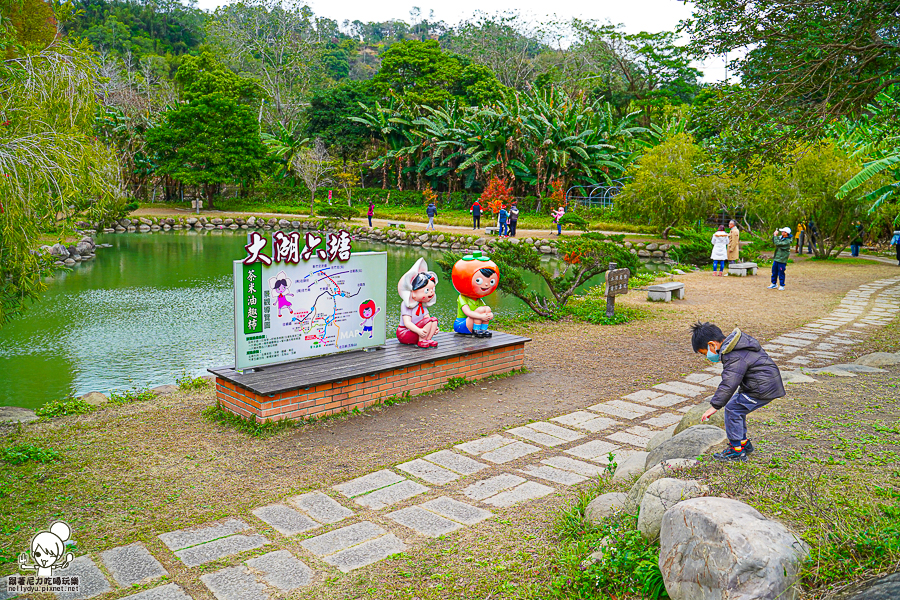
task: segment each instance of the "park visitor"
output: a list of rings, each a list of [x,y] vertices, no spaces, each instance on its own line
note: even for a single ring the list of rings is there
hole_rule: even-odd
[[[553,218],[555,223],[556,223],[558,232],[558,236],[561,235],[561,229],[562,225],[561,220],[565,213],[565,209],[563,207],[559,207],[556,211],[552,213]]]
[[[789,258],[792,237],[790,227],[785,227],[775,231],[773,240],[775,247],[775,251],[773,257],[771,284],[767,289],[773,289],[784,290],[787,262]]]
[[[729,235],[728,254],[727,259],[729,263],[739,262],[740,246],[740,231],[733,219],[729,223]]]
[[[856,221],[854,224],[853,238],[851,242],[851,256],[858,257],[860,249],[864,242],[864,229],[860,221]]]
[[[500,208],[498,215],[498,237],[507,237],[507,226],[508,212],[505,207],[501,203]]]
[[[473,204],[470,210],[472,214],[473,220],[473,230],[479,229],[480,225],[480,218],[482,210],[480,203],[477,199]]]
[[[778,368],[757,340],[736,328],[726,337],[718,326],[708,322],[698,323],[691,326],[693,351],[706,357],[710,362],[722,364],[721,382],[710,400],[711,406],[700,419],[706,421],[719,410],[724,408],[725,430],[729,444],[725,450],[714,454],[715,459],[721,461],[745,461],[754,450],[747,431],[746,415],[785,395],[784,385]]]
[[[795,235],[796,239],[796,254],[801,255],[803,254],[803,249],[805,242],[805,234],[806,230],[805,226],[802,222],[797,224],[797,231]]]
[[[368,219],[369,227],[372,228],[372,219],[374,215],[374,211],[375,207],[374,203],[370,199],[368,210],[368,215],[367,213]]]
[[[519,210],[516,203],[513,203],[510,209],[509,214],[508,224],[509,230],[508,235],[515,238],[518,217],[519,215]]]
[[[426,209],[426,213],[429,219],[426,229],[434,230],[434,218],[437,212],[436,206],[432,200]]]
[[[817,242],[818,230],[814,222],[810,220],[806,227],[806,232],[808,251],[809,254],[814,254],[817,248]]]
[[[894,245],[896,250],[896,257],[898,261],[898,265],[900,265],[900,231],[894,231],[893,236],[891,241],[891,245]]]
[[[713,273],[717,276],[723,276],[725,263],[728,257],[728,247],[730,239],[730,234],[725,232],[723,226],[719,226],[718,230],[713,235],[711,242],[713,246],[711,257],[713,261]]]

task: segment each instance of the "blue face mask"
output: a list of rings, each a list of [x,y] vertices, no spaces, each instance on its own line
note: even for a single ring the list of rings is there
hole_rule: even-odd
[[[715,363],[716,363],[720,362],[721,358],[721,356],[717,353],[713,352],[709,349],[707,352],[707,358],[710,362]]]

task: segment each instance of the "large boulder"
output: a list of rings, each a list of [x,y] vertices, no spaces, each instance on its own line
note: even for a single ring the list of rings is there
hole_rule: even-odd
[[[23,423],[37,420],[38,418],[33,410],[18,407],[4,406],[0,406],[0,423],[9,422],[19,422]]]
[[[859,357],[855,362],[855,364],[876,368],[900,364],[900,353],[895,354],[880,352],[876,352]]]
[[[99,392],[91,392],[81,396],[81,400],[92,406],[100,407],[110,402],[107,396]]]
[[[803,373],[799,370],[789,371],[791,370],[782,370],[781,373],[783,383],[786,384],[815,383],[817,380]]]
[[[808,554],[808,547],[794,534],[778,522],[769,520],[752,507],[738,501],[724,498],[704,497],[678,502],[663,514],[660,532],[660,553],[659,564],[667,591],[672,600],[796,600],[799,596],[798,574],[801,564]]]
[[[66,247],[61,244],[62,243],[57,243],[52,246],[50,251],[52,255],[60,258],[64,259],[69,257],[69,253]]]
[[[674,431],[674,436],[691,427],[701,424],[701,416],[712,406],[708,403],[704,402],[693,407],[688,411],[677,425]],[[715,426],[724,430],[724,410],[719,410],[708,420],[702,424]]]
[[[642,499],[638,519],[637,528],[646,539],[653,540],[658,539],[663,515],[670,508],[679,502],[700,496],[707,490],[696,480],[685,481],[673,478],[661,478],[649,485]]]
[[[623,481],[628,481],[643,474],[645,470],[646,459],[648,452],[636,452],[627,457],[622,463],[618,465],[612,479],[613,483],[617,483]]]
[[[625,508],[630,514],[638,511],[641,505],[645,492],[652,483],[660,479],[673,476],[679,470],[689,468],[695,466],[699,462],[693,459],[676,459],[664,461],[647,470],[633,485],[629,491],[625,503]]]
[[[841,596],[842,600],[897,600],[900,596],[900,572],[898,572],[876,579],[867,581],[864,583],[852,586],[851,590]]]
[[[672,438],[678,425],[674,424],[651,437],[646,447],[648,453],[666,441]]]
[[[589,503],[585,510],[585,520],[590,523],[597,524],[604,518],[612,516],[614,512],[621,511],[625,504],[626,494],[618,492],[602,494]]]
[[[646,465],[647,470],[662,461],[680,458],[696,458],[706,453],[717,446],[724,444],[728,441],[724,431],[717,426],[705,425],[696,425],[685,430],[663,443],[648,454]]]

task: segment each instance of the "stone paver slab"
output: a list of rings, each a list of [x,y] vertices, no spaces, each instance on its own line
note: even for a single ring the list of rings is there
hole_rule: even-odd
[[[667,408],[679,404],[688,400],[688,398],[674,394],[666,394],[649,402],[650,405],[658,407]]]
[[[569,442],[585,437],[583,434],[571,430],[548,422],[540,421],[528,424],[528,427],[537,431],[548,434],[566,441]]]
[[[316,491],[289,498],[288,502],[306,513],[313,519],[319,523],[328,524],[334,523],[353,515],[353,511],[345,507],[329,496],[321,492]]]
[[[79,576],[79,587],[77,592],[59,592],[56,597],[63,600],[78,600],[92,598],[113,590],[102,572],[88,555],[76,557],[65,569],[53,569],[53,577],[65,577]],[[6,582],[4,577],[3,583],[5,587]]]
[[[605,468],[599,466],[563,456],[556,456],[542,460],[541,463],[560,469],[566,470],[575,473],[588,477],[595,477],[604,472]]]
[[[459,478],[459,474],[422,459],[416,459],[396,466],[398,469],[425,481],[432,484],[443,485],[451,482]]]
[[[678,381],[672,381],[653,386],[653,388],[683,396],[693,397],[706,392],[705,388]]]
[[[588,408],[591,410],[604,413],[627,420],[631,420],[639,417],[646,413],[628,410],[612,405],[608,402],[594,405]]]
[[[412,506],[390,513],[385,516],[413,530],[420,535],[431,537],[437,537],[452,532],[464,526],[462,524],[438,515],[434,513],[417,506]]]
[[[142,543],[138,542],[129,545],[113,548],[100,554],[101,560],[106,568],[111,574],[118,585],[122,587],[129,587],[134,584],[148,583],[163,576],[169,574],[156,558],[152,556]]]
[[[158,536],[161,541],[171,550],[178,550],[228,536],[249,529],[249,525],[239,519],[230,519],[225,522],[165,533]]]
[[[653,427],[664,428],[676,423],[680,422],[684,415],[678,415],[667,413],[643,421],[643,423]]]
[[[271,596],[267,593],[265,585],[257,581],[256,577],[244,565],[233,566],[200,576],[201,580],[218,600],[268,600]]]
[[[503,464],[517,459],[532,453],[540,451],[539,447],[524,443],[524,442],[517,441],[490,452],[485,453],[480,458],[498,464]]]
[[[488,518],[493,515],[488,511],[448,497],[440,497],[424,503],[419,506],[424,509],[464,525],[474,525]]]
[[[487,479],[476,482],[462,490],[463,495],[474,500],[482,500],[498,493],[502,491],[510,489],[527,481],[525,478],[510,474],[502,474]]]
[[[346,573],[352,570],[372,564],[393,555],[407,550],[407,546],[393,534],[389,534],[366,542],[359,545],[323,558],[325,562],[334,566]]]
[[[694,373],[685,377],[684,380],[689,383],[700,385],[705,385],[705,383],[713,377],[710,373]]]
[[[538,444],[551,447],[567,443],[567,441],[548,434],[534,430],[527,426],[522,426],[506,430],[506,432]]]
[[[192,600],[190,596],[179,586],[173,583],[143,591],[136,594],[130,595],[123,598],[120,600]]]
[[[410,480],[404,480],[396,484],[383,488],[362,496],[358,496],[354,498],[355,502],[370,509],[377,510],[426,492],[430,489],[425,486]]]
[[[260,547],[270,542],[264,537],[257,534],[250,535],[235,535],[194,546],[175,552],[176,556],[188,567],[194,567],[221,558]]]
[[[569,486],[584,482],[587,478],[581,475],[546,465],[529,465],[519,471],[528,475],[555,483]]]
[[[646,403],[662,395],[660,392],[656,392],[651,390],[641,390],[622,397],[626,400],[634,401],[635,402]]]
[[[650,438],[629,433],[624,431],[620,431],[610,435],[607,438],[614,441],[629,444],[641,448],[646,448]]]
[[[596,433],[614,426],[621,425],[621,422],[605,417],[601,417],[586,411],[576,411],[576,412],[561,416],[552,418],[551,421],[554,421]]]
[[[455,448],[472,455],[480,455],[500,448],[504,446],[515,442],[514,439],[504,437],[498,434],[492,435],[456,445]]]
[[[248,560],[245,564],[260,578],[268,584],[282,591],[288,592],[306,586],[311,583],[313,573],[311,568],[291,554],[287,549],[268,553],[259,557]]]
[[[487,467],[488,466],[468,457],[453,452],[449,450],[443,450],[427,455],[422,459],[463,475],[471,475]]]
[[[273,504],[254,509],[251,513],[272,527],[281,534],[288,536],[296,535],[317,528],[320,524],[303,514],[283,504]]]
[[[599,440],[594,440],[566,450],[566,453],[576,457],[594,461],[603,464],[607,464],[607,457],[609,453],[617,450],[620,446]]]
[[[382,536],[387,533],[383,528],[369,521],[365,521],[341,528],[303,541],[300,545],[305,549],[320,557],[334,554],[345,549]]]
[[[352,498],[398,483],[405,480],[405,478],[387,469],[384,469],[331,487],[346,497]]]
[[[482,501],[485,503],[500,508],[505,508],[513,505],[543,497],[555,491],[552,487],[529,481],[510,490],[502,492]]]

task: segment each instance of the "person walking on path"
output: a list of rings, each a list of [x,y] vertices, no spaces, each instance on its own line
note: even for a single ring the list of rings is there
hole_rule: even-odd
[[[565,209],[563,207],[559,207],[556,211],[552,213],[553,219],[557,226],[558,232],[558,236],[561,236],[561,226],[562,228],[561,220],[565,213]]]
[[[810,220],[806,228],[806,235],[808,242],[808,252],[811,256],[816,251],[817,247],[817,238],[818,230],[814,222],[815,221]]]
[[[498,215],[498,237],[507,237],[508,233],[507,228],[508,211],[501,203],[500,208]]]
[[[725,232],[723,226],[719,226],[718,230],[713,235],[711,242],[713,246],[711,257],[713,261],[713,274],[721,277],[724,273],[724,266],[728,256],[729,243],[730,239],[730,234]]]
[[[855,221],[854,227],[853,238],[851,242],[851,256],[855,257],[859,256],[860,249],[864,242],[864,228],[860,221]]]
[[[368,214],[367,212],[369,227],[371,228],[373,227],[372,220],[374,213],[375,206],[373,201],[370,200],[368,210]]]
[[[733,219],[729,223],[729,241],[727,251],[727,259],[729,263],[739,262],[740,258],[740,231]]]
[[[806,227],[802,222],[797,224],[797,231],[795,236],[797,241],[796,244],[796,248],[795,252],[799,255],[803,255],[803,249],[805,242],[805,237]]]
[[[895,230],[891,241],[891,245],[894,245],[896,249],[896,257],[898,261],[898,266],[900,266],[900,230]]]
[[[791,240],[792,241],[791,231],[788,226],[774,232],[773,242],[775,246],[772,269],[771,284],[767,289],[772,289],[785,290],[786,265],[790,255]]]
[[[509,212],[508,225],[508,236],[515,237],[517,222],[519,214],[519,210],[516,203],[513,203],[511,207]]]
[[[429,203],[426,209],[426,213],[429,219],[426,229],[434,230],[434,218],[437,214],[437,210],[435,205],[433,201]]]
[[[711,407],[701,416],[701,422],[705,422],[720,409],[724,409],[725,431],[729,444],[725,450],[714,454],[714,459],[721,461],[745,461],[754,450],[746,425],[746,415],[786,395],[782,378],[779,369],[757,340],[736,328],[726,337],[719,327],[709,322],[698,323],[691,326],[693,351],[703,356],[712,363],[722,363],[721,381],[710,401]]]
[[[470,210],[472,214],[473,220],[473,230],[480,228],[480,219],[482,211],[482,208],[479,201],[477,199],[473,204]]]

